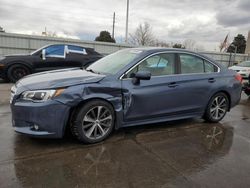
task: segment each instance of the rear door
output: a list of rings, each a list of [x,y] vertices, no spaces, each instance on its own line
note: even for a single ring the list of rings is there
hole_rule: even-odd
[[[66,62],[67,66],[70,67],[82,67],[90,61],[90,56],[86,49],[80,46],[71,45],[67,45]]]
[[[213,64],[207,60],[203,58],[193,54],[185,53],[178,53],[179,65],[179,73],[180,73],[176,82],[179,88],[182,92],[182,96],[180,99],[182,108],[186,109],[194,113],[203,113],[205,107],[207,103],[212,92],[216,86],[216,82],[218,81],[218,67]]]

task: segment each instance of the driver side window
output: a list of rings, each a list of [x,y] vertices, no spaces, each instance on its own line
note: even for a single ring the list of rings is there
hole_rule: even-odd
[[[150,72],[152,76],[161,76],[175,74],[175,54],[170,53],[166,53],[164,54],[158,54],[150,57],[143,61],[129,72],[127,75],[127,78],[131,78],[134,77],[135,73],[136,73],[139,71],[148,71]]]

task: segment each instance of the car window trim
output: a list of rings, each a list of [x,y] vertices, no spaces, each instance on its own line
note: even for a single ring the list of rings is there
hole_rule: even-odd
[[[191,52],[187,52],[171,51],[164,51],[162,52],[157,52],[149,55],[144,58],[131,67],[120,76],[119,75],[119,80],[124,80],[131,79],[133,78],[122,78],[129,72],[142,62],[147,59],[155,55],[163,54],[168,53],[174,53],[175,55],[175,74],[166,75],[152,76],[152,78],[155,77],[167,77],[172,76],[189,75],[205,74],[220,73],[221,69],[220,67],[207,58],[199,55],[200,54],[195,54]],[[205,73],[207,72],[201,73],[192,73],[182,74],[180,70],[180,58],[179,54],[187,54],[196,56],[202,59],[207,61],[213,65],[217,67],[217,72],[211,72]]]

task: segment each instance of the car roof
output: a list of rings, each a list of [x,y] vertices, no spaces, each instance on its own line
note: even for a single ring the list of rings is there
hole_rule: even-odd
[[[154,47],[139,47],[135,48],[129,48],[131,49],[141,51],[145,51],[154,53],[159,52],[166,51],[170,51],[185,52],[197,54],[196,52],[190,51],[185,49],[175,48],[170,48]]]
[[[76,46],[81,47],[86,49],[90,49],[94,50],[94,48],[86,47],[81,45],[73,44],[60,43],[56,43],[54,44],[50,44],[43,47],[46,47],[56,45],[65,45]]]
[[[136,48],[128,48],[130,49],[146,52],[149,54],[161,52],[165,52],[169,51],[174,52],[181,53],[181,52],[194,54],[200,56],[209,60],[215,62],[214,60],[202,54],[192,51],[184,49],[176,48],[170,48],[154,47],[140,47]]]

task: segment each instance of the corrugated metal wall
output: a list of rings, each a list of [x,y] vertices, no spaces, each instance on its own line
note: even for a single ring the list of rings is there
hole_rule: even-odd
[[[73,44],[77,44],[82,46],[94,48],[98,52],[102,54],[109,54],[124,48],[129,48],[134,46],[123,44],[117,44],[100,42],[96,42],[79,40],[71,39],[57,38],[38,36],[26,35],[18,34],[4,33],[0,33],[0,56],[12,54],[26,54],[31,52],[43,46],[50,44],[60,43]],[[218,53],[212,52],[200,52],[203,54],[214,59],[214,60],[227,66],[246,60],[250,59],[249,55],[241,54]]]
[[[93,48],[100,53],[105,54],[109,54],[119,50],[123,48],[126,48],[133,47],[125,44],[117,44],[101,42],[84,41],[80,40],[71,39],[57,38],[38,36],[26,35],[16,34],[4,33],[0,33],[0,56],[2,56],[12,54],[29,53],[37,49],[49,44],[53,44],[58,43],[75,44],[87,47],[89,47]]]

